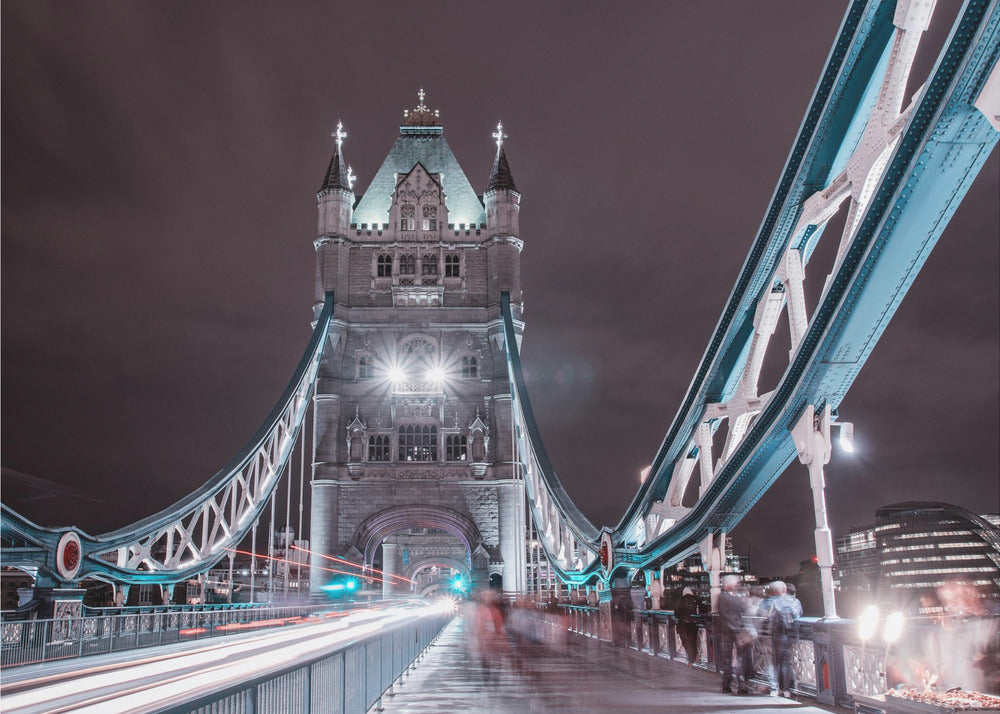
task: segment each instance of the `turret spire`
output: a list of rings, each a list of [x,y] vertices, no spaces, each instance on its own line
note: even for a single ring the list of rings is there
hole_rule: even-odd
[[[502,122],[498,122],[496,131],[492,134],[497,146],[497,153],[494,164],[492,168],[487,190],[504,190],[517,191],[516,185],[513,179],[512,174],[503,147],[504,139],[509,137],[503,132],[503,127]]]
[[[330,135],[335,138],[336,148],[331,160],[323,182],[319,190],[321,192],[325,190],[339,188],[351,191],[353,187],[353,175],[344,162],[342,152],[343,141],[348,135],[343,129],[343,123],[338,120],[336,131]]]

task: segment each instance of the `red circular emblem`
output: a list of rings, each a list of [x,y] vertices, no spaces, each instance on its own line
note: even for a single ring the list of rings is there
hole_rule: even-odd
[[[74,571],[79,563],[80,557],[80,548],[78,543],[74,541],[67,541],[62,553],[62,562],[63,568],[67,571]]]
[[[83,562],[82,545],[78,535],[72,532],[64,532],[60,538],[57,545],[55,556],[55,564],[58,576],[66,581],[72,581],[76,579]]]

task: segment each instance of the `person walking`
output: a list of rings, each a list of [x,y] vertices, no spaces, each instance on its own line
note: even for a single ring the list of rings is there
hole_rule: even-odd
[[[803,613],[800,601],[788,592],[787,585],[782,581],[772,581],[768,587],[769,597],[763,602],[762,609],[766,617],[772,645],[772,656],[777,679],[777,688],[779,696],[790,698],[795,685],[793,661],[795,643],[798,638],[798,628],[797,621]]]
[[[698,660],[698,631],[697,616],[699,612],[699,604],[690,587],[685,587],[679,600],[673,612],[677,622],[677,631],[687,656],[689,667],[693,667]]]
[[[722,674],[722,691],[726,693],[732,692],[733,662],[734,647],[740,664],[737,673],[738,694],[750,694],[749,679],[752,674],[752,649],[755,633],[752,629],[752,625],[745,620],[748,604],[747,598],[738,594],[741,579],[735,575],[727,575],[722,578],[723,590],[718,597],[716,622],[719,629],[719,637]]]

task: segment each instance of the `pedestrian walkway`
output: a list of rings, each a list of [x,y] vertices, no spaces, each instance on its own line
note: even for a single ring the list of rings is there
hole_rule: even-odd
[[[619,713],[699,713],[752,712],[756,714],[808,714],[837,711],[768,695],[739,696],[720,693],[720,676],[699,669],[572,635],[566,648],[536,643],[509,649],[491,665],[482,663],[467,648],[465,618],[459,616],[448,625],[413,672],[381,703],[388,714],[437,714],[441,712],[476,712],[480,714],[521,714],[525,712]]]

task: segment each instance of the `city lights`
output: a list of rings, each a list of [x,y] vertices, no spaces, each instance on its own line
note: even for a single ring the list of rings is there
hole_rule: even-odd
[[[846,453],[855,453],[854,438],[854,424],[851,422],[843,422],[839,424],[840,429],[839,442],[841,449]]]
[[[437,365],[428,369],[426,373],[426,379],[431,382],[437,384],[443,383],[446,379],[446,373],[443,367]]]
[[[388,367],[386,374],[387,379],[394,385],[401,383],[405,378],[405,372],[397,365],[392,365]]]
[[[883,631],[883,637],[886,643],[892,643],[897,641],[901,635],[904,623],[904,616],[902,612],[897,611],[892,613],[887,617]]]
[[[878,607],[874,605],[870,605],[864,611],[859,619],[859,637],[865,643],[873,637],[877,629],[880,615]]]

